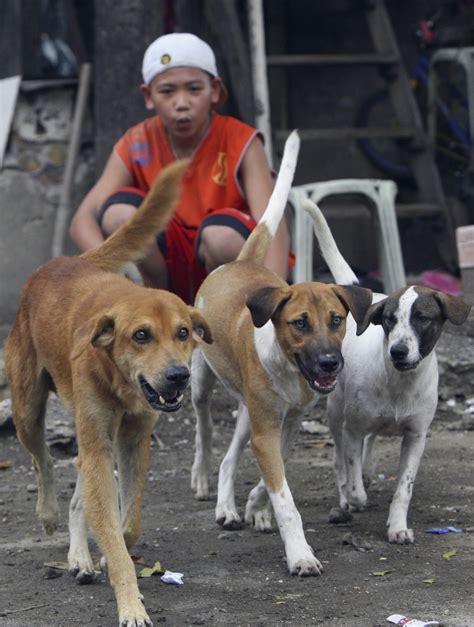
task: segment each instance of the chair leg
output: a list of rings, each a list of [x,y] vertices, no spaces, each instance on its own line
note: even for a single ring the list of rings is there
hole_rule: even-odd
[[[376,203],[380,232],[379,244],[381,268],[385,289],[389,293],[406,285],[406,281],[400,242],[394,202],[396,191],[396,185],[391,181],[380,181],[378,185],[377,195],[378,199]]]

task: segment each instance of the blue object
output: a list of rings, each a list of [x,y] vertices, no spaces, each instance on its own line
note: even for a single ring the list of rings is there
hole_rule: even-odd
[[[450,527],[440,528],[431,528],[426,530],[427,533],[438,534],[445,534],[451,532],[458,533],[462,533],[464,530],[460,528],[449,526]]]

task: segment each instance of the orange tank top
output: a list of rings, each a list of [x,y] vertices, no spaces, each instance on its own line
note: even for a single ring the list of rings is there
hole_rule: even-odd
[[[246,150],[258,131],[233,117],[213,114],[209,131],[194,155],[183,180],[183,188],[175,214],[177,221],[187,226],[197,228],[205,216],[212,211],[225,208],[233,208],[250,214],[238,177],[240,165]],[[114,149],[134,178],[134,185],[145,191],[149,190],[153,182],[163,167],[176,160],[169,143],[162,123],[159,116],[154,116],[129,129],[116,144]]]

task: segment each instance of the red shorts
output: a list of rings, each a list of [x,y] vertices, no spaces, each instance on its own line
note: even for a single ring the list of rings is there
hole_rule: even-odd
[[[178,295],[187,303],[193,303],[196,294],[201,284],[206,276],[206,272],[203,263],[198,254],[202,229],[210,225],[218,225],[231,227],[242,235],[246,240],[256,225],[252,217],[234,209],[229,208],[212,212],[205,217],[198,229],[185,226],[173,219],[168,224],[164,232],[157,238],[158,244],[167,264],[169,280],[169,289]]]
[[[240,233],[246,240],[256,225],[254,219],[249,215],[231,208],[212,211],[205,217],[198,228],[185,226],[173,218],[168,224],[165,230],[157,236],[157,244],[165,259],[168,271],[168,289],[179,296],[188,304],[192,304],[198,290],[206,275],[205,268],[197,253],[199,247],[202,228],[212,225],[228,226]],[[98,217],[99,225],[101,225],[104,213],[109,206],[117,202],[132,204],[138,208],[146,194],[138,188],[123,188],[109,197],[100,209]],[[294,255],[290,253],[290,267],[294,266]]]

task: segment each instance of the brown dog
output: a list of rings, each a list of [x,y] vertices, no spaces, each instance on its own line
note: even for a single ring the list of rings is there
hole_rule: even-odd
[[[216,519],[224,528],[231,529],[241,525],[234,501],[234,480],[240,453],[250,437],[252,446],[263,480],[250,494],[244,519],[261,531],[272,528],[268,494],[284,544],[290,573],[302,576],[318,575],[322,568],[305,539],[301,519],[285,477],[284,460],[298,430],[300,418],[315,401],[318,394],[330,393],[336,384],[336,377],[343,365],[341,346],[345,331],[345,321],[349,311],[361,322],[371,302],[371,292],[362,288],[308,283],[291,286],[263,266],[266,253],[283,214],[295,167],[299,146],[298,135],[292,134],[287,141],[278,179],[268,207],[256,228],[248,239],[236,261],[220,267],[206,278],[196,297],[196,305],[203,313],[211,326],[214,344],[194,352],[192,368],[192,398],[197,417],[196,452],[192,475],[192,487],[200,499],[209,497],[208,478],[211,449],[212,423],[209,410],[213,385],[217,376],[239,401],[240,407],[236,430],[230,447],[220,467]]]
[[[142,500],[148,464],[150,436],[159,412],[178,410],[190,376],[188,365],[197,340],[212,341],[209,329],[201,314],[170,292],[140,287],[115,273],[127,263],[144,257],[157,232],[163,229],[174,208],[185,163],[175,163],[164,171],[138,211],[111,237],[98,247],[76,257],[54,259],[35,272],[24,286],[19,311],[6,344],[6,368],[12,396],[14,421],[19,439],[31,454],[38,484],[37,514],[48,534],[57,527],[58,511],[53,478],[53,465],[44,437],[45,407],[49,390],[55,389],[69,410],[75,415],[78,443],[78,480],[70,508],[70,548],[68,556],[70,570],[83,582],[92,579],[94,570],[87,544],[87,524],[91,528],[107,562],[109,580],[115,592],[121,626],[152,625],[140,597],[134,566],[128,551],[140,533]],[[116,462],[119,473],[119,496],[113,472]]]

